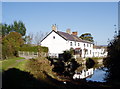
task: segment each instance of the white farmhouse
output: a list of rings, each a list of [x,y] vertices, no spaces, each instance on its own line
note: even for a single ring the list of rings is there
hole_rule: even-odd
[[[69,50],[72,48],[74,49],[75,53],[75,58],[78,57],[91,57],[95,56],[93,54],[94,52],[93,47],[93,43],[89,41],[86,41],[81,39],[76,35],[79,33],[75,32],[72,32],[71,34],[70,29],[67,29],[66,32],[57,31],[56,25],[53,25],[52,27],[52,31],[44,38],[43,39],[41,42],[41,46],[45,46],[49,48],[49,56],[58,57],[59,55],[60,54],[64,52],[62,51]]]

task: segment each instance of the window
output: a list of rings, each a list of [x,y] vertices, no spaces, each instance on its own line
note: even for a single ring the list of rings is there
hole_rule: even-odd
[[[53,36],[53,39],[55,39],[55,36]]]
[[[76,43],[75,41],[75,45],[76,47]]]
[[[72,42],[70,42],[70,46],[72,46]]]
[[[80,46],[79,42],[78,45],[79,46]]]
[[[90,53],[91,55],[91,51],[90,49]]]
[[[88,48],[88,43],[87,46]]]
[[[85,43],[84,46],[85,48]]]
[[[88,49],[87,51],[87,56],[88,54]]]

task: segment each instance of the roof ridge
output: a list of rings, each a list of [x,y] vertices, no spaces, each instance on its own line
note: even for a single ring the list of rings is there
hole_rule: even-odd
[[[92,43],[94,43],[86,40],[84,40],[80,38],[76,35],[70,34],[65,32],[59,31],[57,31],[58,34],[64,38],[68,40],[81,42]]]

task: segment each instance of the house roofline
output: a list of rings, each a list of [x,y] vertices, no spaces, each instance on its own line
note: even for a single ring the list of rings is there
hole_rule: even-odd
[[[41,41],[41,42],[46,38],[53,32],[54,32],[60,36],[64,39],[67,40],[67,39],[62,36],[57,32],[53,30],[51,32],[44,37]]]
[[[61,35],[56,31],[52,30],[51,32],[44,37],[41,41],[41,42],[46,38],[53,32],[54,32],[67,41],[68,39],[67,39]],[[78,42],[82,42],[89,43],[93,44],[93,42],[88,41],[80,39],[83,41],[76,41]],[[68,40],[70,41],[74,41],[75,40]]]

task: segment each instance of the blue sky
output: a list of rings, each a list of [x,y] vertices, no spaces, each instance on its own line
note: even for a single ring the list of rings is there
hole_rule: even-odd
[[[3,2],[2,5],[2,22],[5,23],[10,24],[14,22],[15,20],[18,21],[20,20],[24,22],[27,29],[27,34],[32,33],[41,32],[39,31],[46,32],[50,32],[52,24],[57,24],[58,26],[58,30],[61,31],[66,31],[67,28],[70,28],[72,32],[73,31],[78,31],[79,35],[84,34],[82,33],[90,32],[93,36],[96,44],[96,41],[98,45],[107,45],[108,38],[111,39],[113,38],[115,29],[114,25],[117,24],[118,24],[118,9],[117,2],[15,2]]]

